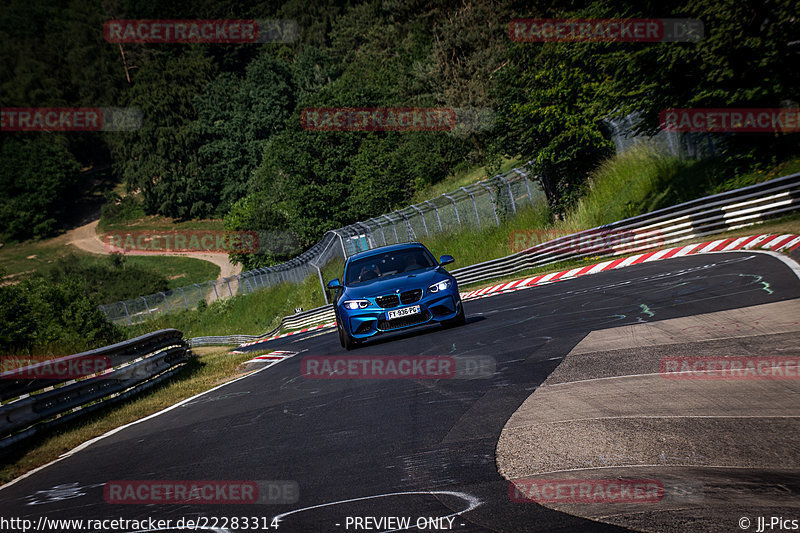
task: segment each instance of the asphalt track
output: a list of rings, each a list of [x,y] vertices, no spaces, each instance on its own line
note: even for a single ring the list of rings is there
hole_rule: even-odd
[[[498,473],[494,454],[502,428],[517,409],[587,334],[596,330],[738,308],[800,297],[800,284],[795,274],[783,263],[765,254],[739,252],[693,256],[648,263],[465,303],[468,324],[457,329],[423,328],[364,346],[350,355],[457,355],[492,356],[498,371],[486,380],[310,380],[301,376],[301,361],[304,356],[344,355],[335,334],[315,332],[281,339],[255,347],[294,350],[301,354],[217,389],[151,419],[132,425],[0,490],[1,516],[33,519],[171,518],[206,516],[281,516],[279,531],[366,531],[346,526],[348,517],[454,517],[451,531],[607,531],[623,529],[561,513],[536,504],[510,502],[508,484]],[[299,484],[300,498],[296,503],[276,505],[110,505],[103,500],[103,484],[111,480],[293,480]]]

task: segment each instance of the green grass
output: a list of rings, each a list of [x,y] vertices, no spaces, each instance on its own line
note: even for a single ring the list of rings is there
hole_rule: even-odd
[[[179,221],[168,217],[158,216],[142,216],[136,218],[115,222],[110,222],[102,217],[98,225],[98,230],[102,232],[123,231],[127,230],[148,231],[170,231],[193,230],[218,231],[224,231],[223,219],[210,219]]]
[[[127,263],[160,272],[168,279],[169,289],[172,289],[197,283],[202,283],[218,278],[220,273],[220,267],[207,261],[189,257],[175,256],[130,256],[125,257]],[[93,259],[98,256],[92,255]]]
[[[430,199],[453,191],[463,186],[469,185],[485,179],[488,177],[485,167],[474,167],[472,168],[455,170],[453,174],[438,182],[416,192],[411,203],[419,203]],[[499,171],[493,175],[506,172],[521,165],[523,160],[516,158],[510,159],[505,157],[501,164]]]
[[[206,308],[167,315],[152,319],[137,325],[124,327],[128,336],[132,337],[163,328],[176,328],[183,332],[186,338],[201,336],[239,334],[261,334],[271,330],[279,325],[281,317],[293,314],[296,307],[301,307],[306,310],[325,305],[318,277],[312,274],[299,284],[293,283],[286,283],[256,291],[248,295],[243,295],[214,302]]]
[[[57,260],[72,256],[87,265],[98,264],[108,261],[108,257],[86,252],[71,246],[45,241],[29,242],[11,244],[0,248],[0,265],[6,272],[5,281],[13,281],[35,272],[46,272]],[[168,279],[170,289],[192,284],[206,282],[219,276],[220,267],[202,259],[179,256],[138,256],[128,255],[124,257],[127,263],[159,272]]]

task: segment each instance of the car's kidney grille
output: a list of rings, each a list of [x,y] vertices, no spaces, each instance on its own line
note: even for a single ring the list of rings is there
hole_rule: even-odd
[[[376,302],[380,307],[385,308],[390,308],[398,306],[400,302],[400,297],[397,295],[387,295],[385,296],[381,296],[376,298]]]
[[[410,315],[392,320],[378,320],[378,329],[384,331],[406,327],[424,323],[428,321],[431,317],[430,312],[424,309],[422,313]]]
[[[376,303],[383,308],[392,308],[402,304],[405,305],[417,302],[422,296],[422,289],[415,289],[413,290],[406,291],[398,295],[396,294],[381,296],[376,298]]]
[[[409,304],[413,303],[417,301],[421,298],[422,294],[422,289],[416,289],[415,290],[407,291],[400,294],[400,302],[403,304]]]

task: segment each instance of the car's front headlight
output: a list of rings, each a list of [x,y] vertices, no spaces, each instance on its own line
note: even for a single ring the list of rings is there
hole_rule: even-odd
[[[343,304],[346,309],[352,310],[361,309],[365,308],[369,306],[369,301],[365,300],[348,300]]]
[[[452,281],[448,279],[439,282],[430,286],[428,290],[431,293],[435,293],[441,290],[445,290],[450,287]]]

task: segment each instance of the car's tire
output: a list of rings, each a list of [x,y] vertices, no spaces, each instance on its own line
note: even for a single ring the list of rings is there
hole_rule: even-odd
[[[337,321],[337,331],[338,329],[340,343],[342,347],[349,351],[353,349],[358,345],[358,341],[349,336],[341,325],[338,319]]]
[[[465,313],[463,308],[463,304],[459,301],[457,305],[459,309],[458,314],[452,319],[441,322],[447,328],[461,326],[466,324],[466,320]]]

